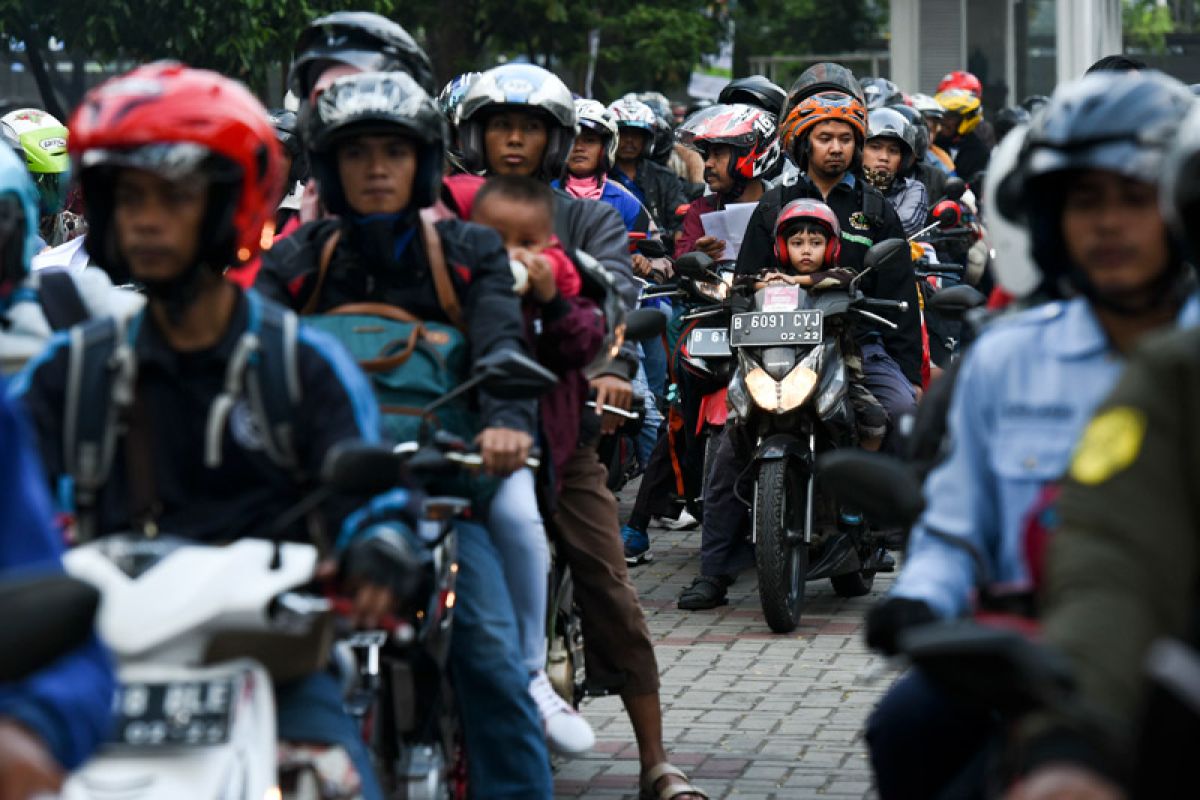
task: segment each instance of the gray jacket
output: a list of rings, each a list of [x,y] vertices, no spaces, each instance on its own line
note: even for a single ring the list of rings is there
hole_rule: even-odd
[[[906,236],[911,236],[925,226],[929,213],[929,201],[925,185],[914,178],[899,178],[894,181],[884,195],[892,204],[900,218]]]

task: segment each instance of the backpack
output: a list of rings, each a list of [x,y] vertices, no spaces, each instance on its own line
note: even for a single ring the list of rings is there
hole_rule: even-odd
[[[403,309],[383,303],[369,302],[345,304],[318,314],[309,313],[315,309],[341,233],[337,231],[323,244],[315,286],[302,312],[304,324],[322,330],[335,338],[349,351],[371,382],[381,413],[384,439],[396,443],[418,440],[425,420],[423,408],[451,391],[468,377],[471,363],[469,342],[464,332],[461,309],[450,278],[440,240],[430,214],[422,213],[420,230],[438,300],[451,324],[422,320]],[[465,401],[447,404],[433,413],[438,425],[469,442],[480,431],[477,416]]]
[[[134,344],[146,313],[144,309],[127,321],[104,317],[68,330],[68,366],[64,408],[64,465],[73,482],[78,529],[81,541],[96,536],[95,505],[99,492],[108,479],[120,435],[126,434],[126,464],[134,502],[133,517],[143,516],[148,533],[153,526],[154,501],[149,442],[143,439],[144,426],[138,425],[137,368]],[[237,400],[243,399],[263,435],[264,449],[271,461],[301,480],[303,472],[293,444],[301,392],[297,355],[298,318],[293,312],[263,300],[253,289],[245,293],[248,304],[248,322],[227,364],[224,388],[210,406],[206,428],[204,455],[206,467],[219,468],[224,427]]]
[[[78,288],[71,274],[67,269],[54,267],[41,270],[38,274],[38,298],[44,315],[52,331],[61,331],[88,320],[90,315],[79,293]]]

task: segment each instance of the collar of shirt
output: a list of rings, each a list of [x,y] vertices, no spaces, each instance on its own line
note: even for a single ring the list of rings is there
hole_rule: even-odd
[[[1110,349],[1110,343],[1089,303],[1084,298],[1074,298],[1066,303],[1060,327],[1061,335],[1048,337],[1047,344],[1051,351],[1065,358],[1084,358],[1102,353]],[[1188,295],[1177,317],[1177,326],[1188,327],[1200,324],[1200,300],[1195,293]]]
[[[171,348],[148,309],[134,319],[138,327],[134,347],[138,362],[155,364],[169,371],[177,371],[181,360],[193,362],[210,359],[226,363],[232,356],[234,348],[249,324],[248,303],[244,294],[239,289],[235,306],[227,327],[218,342],[211,347],[200,351],[181,353]]]
[[[835,184],[831,192],[839,189],[844,186],[851,190],[855,188],[857,184],[856,177],[852,172],[848,170],[842,176],[838,183]],[[816,191],[820,193],[807,171],[800,172],[800,177],[811,187]]]

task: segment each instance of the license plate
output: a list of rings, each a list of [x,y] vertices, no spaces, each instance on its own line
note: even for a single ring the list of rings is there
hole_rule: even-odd
[[[787,312],[747,312],[733,315],[729,342],[732,347],[760,347],[793,344],[820,344],[823,340],[822,313],[819,309]]]
[[[131,683],[120,686],[114,700],[114,714],[116,721],[110,741],[117,744],[145,747],[150,746],[213,745],[225,743],[229,739],[234,693],[234,682],[231,678],[205,681],[160,683]]]
[[[693,356],[702,357],[727,357],[732,354],[729,345],[728,328],[695,328],[689,333],[688,348],[688,353]]]

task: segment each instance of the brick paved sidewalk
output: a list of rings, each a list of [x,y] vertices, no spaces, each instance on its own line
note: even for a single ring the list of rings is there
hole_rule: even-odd
[[[862,644],[862,615],[889,583],[891,576],[878,576],[872,596],[848,600],[837,597],[826,579],[810,585],[800,628],[792,635],[772,635],[761,617],[754,572],[745,572],[729,590],[730,604],[714,611],[686,612],[675,608],[675,595],[697,574],[700,531],[676,532],[651,528],[653,562],[632,570],[655,643],[663,686],[664,734],[670,758],[713,798],[745,798],[874,797],[861,730],[867,714],[894,676]],[[632,731],[617,697],[586,700],[582,711],[597,731],[598,745],[588,758],[557,764],[555,797],[636,797],[639,766]],[[623,492],[623,519],[637,486]]]

